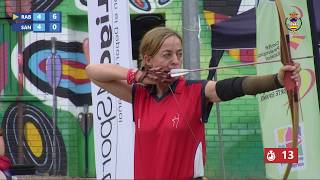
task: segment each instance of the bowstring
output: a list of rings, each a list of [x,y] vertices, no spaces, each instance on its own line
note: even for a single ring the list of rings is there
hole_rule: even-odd
[[[183,113],[182,115],[182,112],[179,107],[179,103],[176,96],[175,95],[171,87],[171,85],[168,85],[168,87],[170,91],[173,96],[174,100],[176,104],[177,109],[181,115],[183,120],[184,121],[185,121],[188,127],[188,128],[190,131],[192,135],[194,140],[195,140],[196,143],[200,142],[199,141],[196,137],[194,132],[191,127],[188,121],[187,122],[187,118],[186,120]]]

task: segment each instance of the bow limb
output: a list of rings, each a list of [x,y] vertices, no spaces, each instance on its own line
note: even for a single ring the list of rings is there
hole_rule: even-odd
[[[293,148],[297,148],[298,142],[299,121],[299,117],[298,92],[298,87],[293,79],[290,78],[291,74],[291,72],[286,72],[285,75],[284,80],[285,88],[287,91],[289,105],[291,114],[292,124],[292,142],[291,147]],[[281,4],[280,0],[275,0],[276,5],[278,13],[280,25],[280,39],[281,61],[283,65],[293,64],[293,62],[290,51],[289,42],[289,34],[287,29],[285,25],[285,16],[282,4]],[[284,180],[288,179],[292,166],[292,163],[288,163],[287,167],[283,176]]]

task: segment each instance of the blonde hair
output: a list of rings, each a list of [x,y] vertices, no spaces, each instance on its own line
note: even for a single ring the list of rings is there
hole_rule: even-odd
[[[142,64],[141,65],[142,68],[145,64],[145,63],[143,59],[144,55],[149,55],[147,56],[153,57],[158,53],[162,45],[166,39],[172,36],[175,36],[179,38],[182,44],[182,37],[176,32],[166,27],[157,27],[148,31],[144,36],[141,41],[139,48],[139,58]]]

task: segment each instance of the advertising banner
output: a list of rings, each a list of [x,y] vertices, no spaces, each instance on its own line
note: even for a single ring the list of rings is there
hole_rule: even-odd
[[[92,109],[94,121],[95,154],[97,179],[133,179],[133,162],[134,126],[132,114],[132,108],[131,104],[125,102],[115,97],[108,92],[92,84],[92,98],[93,104]],[[89,36],[90,55],[91,63],[97,64],[107,63],[118,64],[127,67],[132,67],[130,23],[130,17],[128,1],[112,0],[91,0],[86,3],[88,3],[88,14]]]
[[[298,163],[293,164],[289,178],[300,179],[320,179],[319,165],[320,159],[318,152],[320,152],[320,143],[317,138],[320,137],[320,118],[318,96],[315,81],[315,76],[314,59],[309,57],[305,59],[297,61],[301,64],[301,84],[299,90],[299,119],[298,142]],[[288,103],[288,97],[284,88],[261,94],[258,97],[264,148],[282,148],[291,147],[292,139],[292,129],[291,116]],[[292,58],[300,58],[313,55],[312,41],[306,0],[281,0],[285,15],[285,23],[289,33],[290,45],[289,43]],[[257,61],[262,62],[274,60],[280,60],[280,36],[279,19],[276,5],[274,0],[261,0],[257,9]],[[278,179],[282,179],[287,164],[266,164],[266,172],[267,178]],[[257,66],[257,71],[259,75],[266,74],[277,73],[282,64],[280,63],[275,63],[260,65]]]

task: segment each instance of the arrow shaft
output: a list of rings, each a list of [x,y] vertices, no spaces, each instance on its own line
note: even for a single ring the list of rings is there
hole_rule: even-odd
[[[273,60],[269,61],[261,62],[256,62],[240,64],[224,66],[214,67],[205,68],[191,69],[185,69],[185,71],[181,71],[185,73],[186,73],[202,71],[210,70],[214,70],[221,69],[230,68],[246,66],[250,65],[265,64],[277,62],[281,62],[281,60]],[[305,56],[307,57],[303,57],[293,58],[293,60],[303,60],[314,57],[312,56]],[[172,74],[174,74],[173,72]]]

